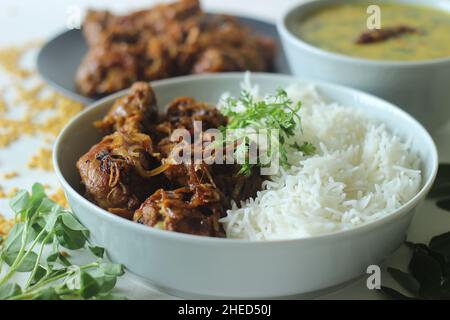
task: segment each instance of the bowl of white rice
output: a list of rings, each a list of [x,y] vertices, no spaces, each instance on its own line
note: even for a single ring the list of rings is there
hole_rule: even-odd
[[[170,294],[186,297],[257,298],[285,297],[319,291],[347,282],[364,274],[369,266],[379,264],[403,243],[416,207],[425,197],[435,178],[438,162],[436,147],[428,132],[412,117],[397,107],[383,100],[356,90],[325,83],[315,83],[290,76],[267,74],[226,73],[222,74],[183,77],[153,82],[152,85],[160,105],[164,105],[173,98],[182,95],[219,105],[224,95],[238,95],[243,86],[257,99],[265,99],[279,88],[284,89],[291,100],[303,103],[299,113],[303,128],[289,138],[294,143],[311,142],[317,150],[311,156],[292,149],[287,155],[290,166],[266,177],[261,189],[254,197],[232,207],[221,220],[227,238],[213,238],[190,235],[150,228],[113,215],[85,199],[79,192],[79,177],[74,164],[100,137],[92,123],[104,116],[116,99],[127,92],[120,92],[97,102],[72,120],[62,132],[55,146],[53,164],[74,213],[91,232],[92,241],[106,248],[111,260],[125,265],[127,270]]]

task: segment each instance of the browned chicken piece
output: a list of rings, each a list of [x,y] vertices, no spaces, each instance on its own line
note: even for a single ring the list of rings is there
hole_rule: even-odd
[[[169,157],[170,153],[175,145],[179,143],[179,141],[172,141],[172,135],[176,129],[187,129],[192,137],[194,137],[194,121],[199,121],[200,126],[196,129],[203,132],[203,142],[209,142],[209,136],[206,135],[205,131],[212,128],[218,128],[225,125],[227,122],[226,118],[215,108],[205,103],[198,102],[194,99],[189,97],[179,97],[170,102],[166,107],[166,113],[159,123],[155,126],[154,131],[159,138],[157,141],[157,146],[156,148],[163,157]]]
[[[167,191],[160,189],[147,199],[135,213],[133,219],[136,222],[165,230],[185,233],[204,236],[219,237],[224,237],[224,232],[222,227],[219,222],[223,212],[219,202],[201,203],[191,200],[197,195],[187,188],[181,188],[173,191]]]
[[[176,52],[171,51],[171,46],[176,48],[176,44],[171,44],[172,39],[168,38],[168,40],[161,36],[162,37],[154,37],[148,40],[146,44],[145,52],[142,59],[142,78],[151,80],[156,79],[162,79],[167,78],[174,74],[174,69],[176,64],[175,59]]]
[[[271,71],[276,47],[272,39],[265,37],[252,34],[250,29],[241,25],[235,18],[223,15],[216,15],[211,17],[206,18],[204,22],[197,24],[198,32],[196,33],[197,37],[194,43],[200,49],[191,71],[193,73],[218,72],[249,70],[254,71]]]
[[[172,191],[158,190],[144,202],[134,215],[133,220],[139,223],[165,230],[205,236],[220,237],[224,237],[224,230],[218,220],[226,214],[222,203],[223,198],[219,190],[212,184],[202,181],[211,179],[203,176],[205,168],[196,170],[194,165],[190,165],[188,171],[188,182],[186,187],[179,188]]]
[[[174,21],[181,21],[201,14],[200,4],[198,0],[184,0],[166,4],[157,5],[150,9],[146,9],[133,12],[127,15],[119,16],[114,15],[107,11],[88,10],[82,25],[83,34],[87,41],[89,46],[93,46],[107,41],[116,42],[122,42],[130,44],[136,43],[140,40],[146,40],[156,33],[160,33],[165,32],[166,28]]]
[[[165,151],[160,149],[160,153],[169,152],[168,158],[164,160],[169,163],[163,173],[165,178],[170,188],[187,186],[191,188],[198,184],[209,184],[214,186],[221,196],[221,202],[224,209],[229,209],[232,201],[239,205],[245,200],[256,195],[257,191],[261,190],[262,182],[265,180],[260,175],[258,169],[254,169],[252,173],[248,176],[243,176],[238,173],[240,166],[235,164],[219,164],[215,163],[209,164],[204,163],[195,164],[193,159],[191,159],[191,164],[181,163],[174,164],[172,152],[173,145],[169,145]],[[191,155],[194,155],[194,146],[191,144]],[[205,149],[200,149],[202,153]],[[159,149],[162,146],[158,145]],[[211,155],[214,159],[214,154]]]
[[[252,197],[255,197],[257,193],[261,189],[264,178],[258,173],[258,169],[253,170],[250,176],[243,176],[238,174],[239,166],[234,164],[230,165],[212,165],[210,170],[216,186],[223,194],[226,200],[225,201],[229,206],[232,200],[240,207],[241,202]]]
[[[234,18],[222,15],[206,15],[200,8],[198,0],[181,0],[173,3],[158,5],[150,9],[138,11],[125,16],[116,16],[104,11],[89,11],[83,25],[83,31],[90,48],[80,65],[76,77],[76,82],[79,92],[87,96],[96,97],[108,94],[130,86],[133,81],[148,81],[195,73],[251,70],[252,71],[270,71],[274,60],[275,42],[270,38],[253,34],[249,28],[245,27]]]
[[[181,0],[166,4],[159,4],[147,10],[142,11],[142,13],[138,18],[133,20],[137,21],[136,26],[141,29],[151,29],[154,33],[159,34],[165,32],[171,23],[176,22],[181,22],[196,16],[202,14],[199,0]],[[133,17],[134,13],[128,15]]]
[[[106,116],[101,120],[94,123],[95,126],[105,132],[109,133],[114,131],[131,132],[148,132],[152,123],[156,123],[158,119],[158,112],[155,95],[150,85],[144,82],[138,82],[133,84],[128,94],[115,102]]]
[[[156,126],[156,130],[168,135],[168,136],[160,140],[156,148],[163,158],[168,158],[167,163],[173,163],[170,158],[172,155],[171,153],[178,142],[170,140],[170,135],[175,129],[182,128],[186,128],[192,135],[193,125],[193,121],[202,121],[202,129],[203,133],[201,141],[196,141],[199,145],[198,149],[203,153],[205,147],[214,141],[205,131],[211,128],[218,128],[227,124],[227,120],[216,108],[212,107],[205,103],[199,103],[195,99],[187,97],[180,97],[173,100],[166,108],[166,112],[165,121]],[[197,172],[196,176],[200,178],[201,183],[208,183],[216,186],[222,195],[224,208],[229,208],[231,201],[235,202],[239,205],[241,201],[249,198],[255,196],[257,191],[261,189],[263,179],[256,170],[249,177],[244,177],[238,174],[239,169],[239,165],[219,164],[207,165],[203,163],[195,166]],[[165,178],[171,183],[171,187],[177,187],[190,186],[189,182],[193,176],[190,165],[180,164],[171,164],[164,172]],[[194,156],[194,141],[191,141],[191,155]],[[190,159],[194,164],[194,158]]]
[[[81,177],[81,182],[85,190],[86,197],[101,207],[115,214],[128,219],[132,218],[133,213],[144,199],[156,189],[155,184],[149,183],[153,175],[151,169],[158,166],[151,157],[152,151],[152,143],[149,136],[141,133],[130,133],[116,132],[103,138],[101,142],[95,145],[84,155],[77,161],[77,168]],[[156,176],[152,179],[158,181]]]
[[[161,122],[160,127],[166,126],[171,129],[166,132],[169,134],[175,129],[180,128],[184,128],[190,131],[194,129],[194,121],[199,121],[202,125],[202,127],[198,129],[206,130],[212,128],[218,128],[226,124],[227,122],[226,118],[214,107],[206,103],[196,101],[194,98],[188,97],[178,97],[171,101],[166,107],[166,115],[163,122]]]
[[[264,179],[256,168],[249,176],[243,176],[238,173],[240,166],[235,164],[213,164],[209,165],[204,163],[193,165],[189,165],[182,163],[168,165],[164,172],[165,179],[171,188],[176,188],[186,186],[192,187],[197,184],[208,184],[213,185],[217,189],[221,196],[221,202],[224,209],[230,209],[232,201],[239,205],[245,200],[256,196],[257,191],[261,190],[262,183]],[[193,168],[195,168],[193,173]]]
[[[221,237],[225,235],[223,228],[219,221],[231,206],[232,201],[239,205],[241,201],[254,196],[261,186],[263,180],[256,170],[249,176],[242,176],[238,174],[240,166],[236,164],[218,164],[205,161],[204,157],[208,147],[212,147],[218,133],[207,129],[218,128],[226,125],[228,120],[216,108],[189,97],[180,97],[173,100],[166,106],[164,115],[158,115],[155,96],[149,84],[141,82],[134,84],[126,96],[117,100],[103,119],[95,123],[96,127],[109,134],[78,160],[77,165],[85,191],[86,198],[114,214],[150,226],[172,231],[204,236]],[[173,139],[172,135],[176,129],[186,129],[190,135],[190,140],[181,145]],[[175,156],[184,148],[189,148],[191,156],[190,161],[178,161]],[[201,139],[194,135],[195,121],[201,121]],[[202,154],[201,163],[196,163],[195,151],[200,151]],[[216,160],[216,154],[212,152],[209,160]]]
[[[138,72],[139,68],[136,57],[125,48],[120,46],[108,45],[100,45],[92,48],[88,51],[76,73],[76,84],[79,91],[87,96],[96,97],[102,96],[126,88],[139,79]]]
[[[102,11],[88,10],[84,19],[82,27],[83,34],[89,46],[92,46],[102,42],[105,35],[105,31],[109,26],[113,17],[111,13],[107,11]]]

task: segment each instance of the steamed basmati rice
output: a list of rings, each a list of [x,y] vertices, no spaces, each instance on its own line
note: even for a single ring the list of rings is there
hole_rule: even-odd
[[[316,155],[305,157],[298,151],[290,150],[288,157],[292,167],[273,176],[263,183],[263,188],[254,199],[249,199],[239,207],[234,204],[221,221],[224,225],[228,238],[237,238],[257,240],[300,238],[348,229],[386,216],[416,195],[421,184],[420,158],[410,150],[409,144],[389,132],[384,125],[371,122],[361,111],[325,101],[313,87],[301,88],[294,86],[286,89],[291,99],[302,101],[301,115],[303,132],[299,132],[290,142],[302,143],[306,141],[312,142],[317,148]],[[253,88],[253,93],[257,95],[257,89]]]

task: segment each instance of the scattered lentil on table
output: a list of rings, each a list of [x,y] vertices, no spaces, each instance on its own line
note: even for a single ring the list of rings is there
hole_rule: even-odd
[[[36,145],[36,149],[27,164],[27,169],[38,169],[53,172],[51,147],[56,137],[64,126],[71,118],[82,110],[83,105],[65,97],[54,91],[36,74],[35,61],[32,55],[36,53],[41,45],[41,41],[32,41],[22,45],[5,48],[0,48],[0,70],[8,76],[9,84],[0,89],[0,152],[8,152],[7,147],[25,137],[38,137],[42,141],[42,145]],[[50,198],[64,207],[68,207],[67,201],[61,188],[47,185],[47,189],[52,192]],[[0,199],[12,198],[20,188],[27,188],[30,186],[15,186],[7,189],[0,185]],[[0,215],[0,236],[6,235],[13,223],[12,221]],[[15,178],[19,176],[17,171],[2,172],[1,177],[6,180]],[[31,62],[27,65],[25,60],[31,56]]]

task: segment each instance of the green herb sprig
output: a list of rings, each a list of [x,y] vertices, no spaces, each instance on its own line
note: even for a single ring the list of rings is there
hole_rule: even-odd
[[[294,103],[283,89],[278,89],[275,96],[270,96],[262,100],[256,100],[249,91],[243,90],[238,98],[233,97],[229,97],[225,100],[225,104],[220,109],[221,113],[228,117],[229,121],[226,127],[221,130],[227,130],[252,128],[256,130],[263,129],[269,131],[277,129],[279,136],[278,150],[270,149],[268,156],[270,160],[274,156],[275,152],[279,152],[279,164],[285,168],[289,168],[287,146],[302,152],[306,155],[312,155],[315,151],[315,147],[310,143],[306,142],[301,145],[295,143],[291,145],[287,145],[288,138],[294,136],[297,131],[301,129],[301,117],[298,113],[301,107],[301,102]],[[247,176],[251,174],[254,167],[258,167],[269,166],[270,164],[262,164],[258,157],[256,164],[250,164],[248,160],[242,165],[239,174]],[[246,150],[248,154],[249,141],[244,140],[246,144]],[[239,106],[243,107],[242,110],[236,110]]]
[[[5,240],[0,247],[0,275],[0,300],[39,299],[51,300],[66,299],[109,299],[122,298],[111,293],[115,285],[118,277],[124,274],[122,265],[110,263],[103,261],[105,250],[100,247],[90,245],[87,240],[89,232],[71,213],[49,199],[45,194],[43,186],[34,183],[31,194],[24,190],[18,192],[9,204],[14,211],[16,223]],[[64,249],[75,250],[87,250],[91,252],[94,261],[83,265],[72,264]],[[12,280],[15,273],[28,273],[28,277],[23,287]]]

